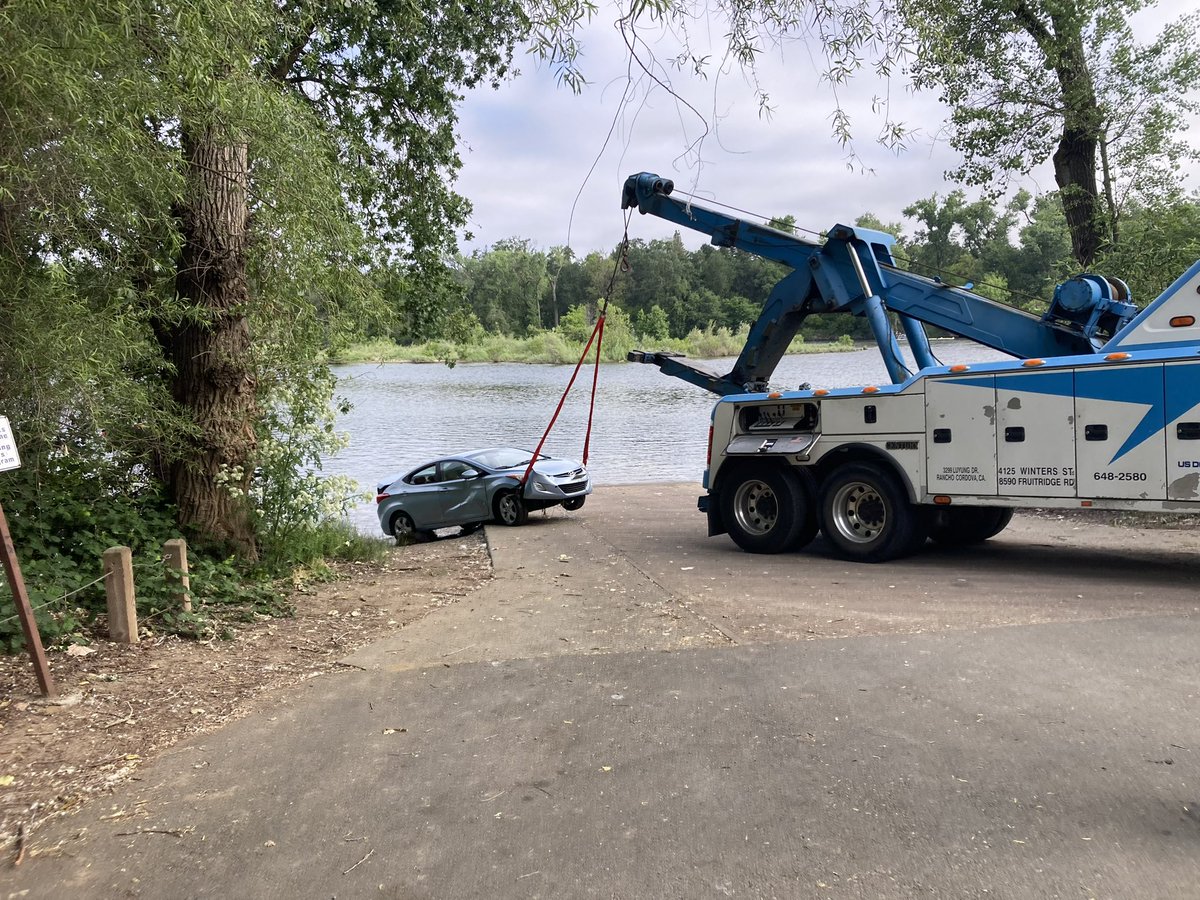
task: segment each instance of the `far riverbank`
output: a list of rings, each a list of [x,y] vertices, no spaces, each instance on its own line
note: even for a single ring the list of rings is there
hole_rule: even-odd
[[[385,339],[353,344],[332,354],[329,361],[336,365],[363,363],[521,363],[559,365],[576,363],[586,344],[568,340],[558,332],[548,331],[526,338],[491,336],[467,343],[433,341],[405,346]],[[683,339],[649,340],[636,344],[637,347],[679,353],[696,360],[738,356],[745,345],[747,333],[745,327],[735,332],[719,328],[711,331],[695,332]],[[810,342],[798,337],[789,348],[789,355],[854,351],[863,348],[847,336],[835,341]],[[601,349],[602,362],[625,362],[628,350],[635,348],[628,339],[610,340],[606,338]]]

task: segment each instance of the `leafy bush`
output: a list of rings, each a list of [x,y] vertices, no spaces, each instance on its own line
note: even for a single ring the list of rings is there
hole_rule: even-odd
[[[306,363],[284,368],[278,382],[263,386],[270,403],[259,425],[259,467],[249,484],[263,557],[253,568],[191,549],[188,558],[193,611],[185,614],[175,600],[176,589],[162,562],[162,543],[179,535],[174,511],[145,467],[133,467],[112,447],[77,445],[31,459],[29,466],[6,474],[0,481],[0,495],[10,523],[38,628],[45,643],[86,639],[102,621],[106,608],[101,555],[113,545],[132,548],[136,599],[140,627],[195,636],[222,636],[232,623],[291,612],[286,592],[275,579],[302,565],[320,568],[326,559],[380,559],[388,550],[384,541],[359,535],[342,515],[359,490],[350,479],[321,477],[320,458],[342,446],[343,438],[334,431],[329,398],[334,383],[331,374],[320,364]],[[20,649],[24,636],[6,583],[0,589],[0,652]],[[236,491],[241,473],[229,472],[226,489]]]
[[[693,329],[687,336],[684,342],[687,355],[710,359],[720,357],[733,356],[739,354],[744,346],[749,326],[744,326],[735,333],[725,326],[715,326],[711,323],[703,329]]]
[[[334,429],[336,411],[349,411],[346,402],[331,405],[335,379],[327,367],[313,363],[297,363],[281,370],[282,376],[265,388],[266,410],[258,425],[258,466],[250,482],[250,498],[256,513],[262,565],[270,574],[286,574],[290,566],[311,564],[341,534],[336,525],[356,502],[370,497],[354,480],[343,476],[322,476],[322,459],[344,448],[349,438]],[[232,477],[231,484],[240,483],[240,477]]]
[[[84,639],[106,612],[106,596],[102,575],[102,554],[112,546],[129,546],[133,553],[136,600],[140,623],[163,630],[190,633],[213,629],[221,617],[277,612],[285,608],[278,592],[262,577],[247,576],[230,562],[193,555],[189,561],[194,612],[188,617],[174,607],[173,590],[162,562],[162,543],[179,535],[172,508],[149,482],[131,484],[116,466],[96,466],[95,461],[66,453],[56,456],[45,469],[26,468],[5,474],[0,493],[9,521],[39,633],[45,643]],[[11,592],[6,583],[0,589],[0,651],[17,651],[24,643]]]
[[[175,599],[177,589],[162,560],[162,544],[179,535],[172,509],[154,489],[142,487],[126,493],[89,475],[80,479],[81,469],[69,459],[40,484],[25,470],[5,474],[2,496],[39,633],[45,644],[87,640],[103,624],[107,603],[102,574],[102,553],[113,545],[132,548],[136,604],[140,628],[195,637],[227,636],[231,624],[292,613],[288,592],[275,577],[302,563],[319,569],[326,559],[380,560],[389,550],[386,542],[360,534],[345,520],[325,518],[303,526],[278,529],[263,545],[269,549],[270,565],[247,569],[231,559],[212,558],[189,549],[189,575],[192,612],[184,613]],[[14,602],[6,582],[0,585],[0,653],[20,651],[24,641]]]

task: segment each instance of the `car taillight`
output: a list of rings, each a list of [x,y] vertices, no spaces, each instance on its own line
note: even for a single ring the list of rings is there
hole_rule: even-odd
[[[391,494],[384,492],[376,495],[375,502],[378,504],[389,498]]]
[[[714,427],[710,425],[708,437],[708,445],[706,455],[706,466],[711,466],[712,444],[714,432]]]

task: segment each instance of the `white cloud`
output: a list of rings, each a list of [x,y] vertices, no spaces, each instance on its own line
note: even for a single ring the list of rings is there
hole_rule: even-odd
[[[792,214],[800,227],[821,230],[869,211],[885,221],[900,221],[902,209],[917,199],[954,189],[942,175],[958,161],[947,145],[934,139],[947,113],[932,95],[912,95],[898,78],[889,85],[863,73],[834,96],[804,42],[794,41],[762,58],[758,75],[775,108],[771,118],[761,117],[751,88],[737,69],[705,79],[671,69],[656,72],[701,116],[646,79],[624,99],[628,56],[611,22],[597,20],[584,31],[583,70],[591,82],[578,96],[555,84],[553,75],[530,58],[522,60],[524,74],[498,89],[473,92],[461,109],[464,166],[457,188],[475,204],[467,251],[510,237],[528,238],[539,248],[568,244],[581,256],[592,250],[610,251],[622,237],[620,191],[626,175],[649,170],[674,179],[678,188],[764,216]],[[917,129],[906,151],[895,154],[873,142],[882,120],[871,113],[872,99],[890,91],[892,116]],[[830,116],[839,105],[852,114],[858,163],[848,168],[846,152],[832,136]],[[629,236],[647,239],[670,237],[676,226],[634,213]],[[1143,31],[1190,10],[1190,0],[1168,0],[1144,17]],[[1033,191],[1053,189],[1053,176],[1044,168],[1022,183]],[[678,45],[665,38],[656,49],[663,64]],[[694,249],[708,238],[686,231],[682,239]]]

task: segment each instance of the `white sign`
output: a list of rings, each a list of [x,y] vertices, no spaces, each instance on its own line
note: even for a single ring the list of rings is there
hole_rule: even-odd
[[[15,440],[7,417],[0,416],[0,472],[19,468],[21,464]]]

